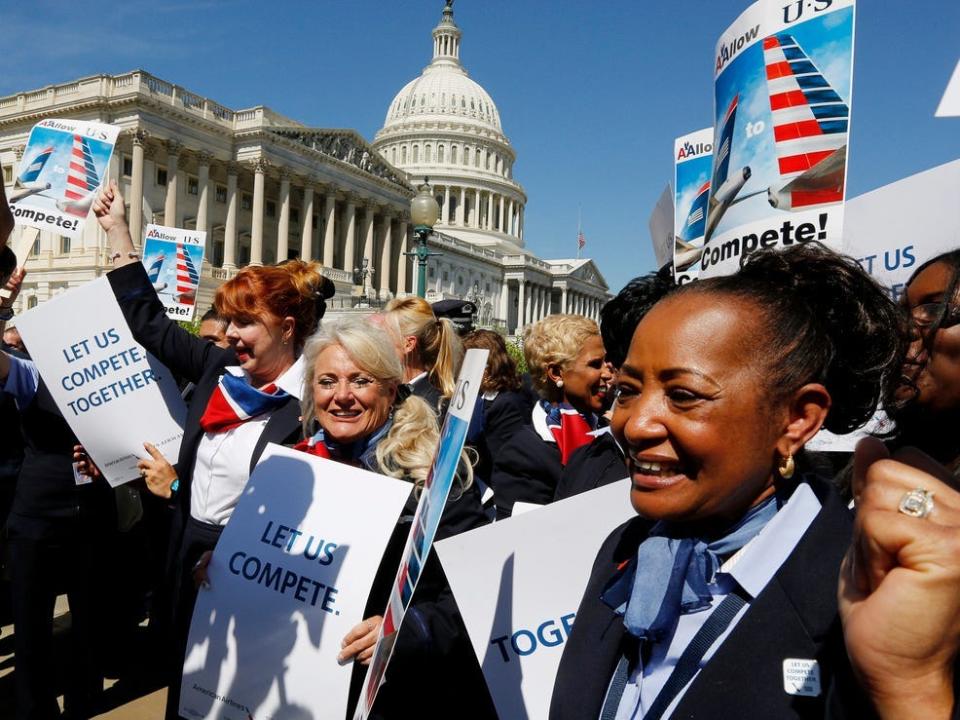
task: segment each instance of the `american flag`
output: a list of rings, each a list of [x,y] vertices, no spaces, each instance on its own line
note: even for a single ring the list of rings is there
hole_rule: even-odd
[[[579,230],[577,238],[578,250],[582,250],[585,246],[586,242],[585,237],[582,231],[583,230]]]

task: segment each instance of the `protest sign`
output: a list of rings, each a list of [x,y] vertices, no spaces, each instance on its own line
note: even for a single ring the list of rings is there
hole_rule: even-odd
[[[677,284],[683,284],[697,277],[699,273],[706,219],[708,192],[709,194],[713,144],[713,128],[706,128],[675,139],[674,156],[675,160],[674,245],[673,253],[674,275]]]
[[[178,456],[186,409],[174,379],[168,370],[135,341],[105,276],[57,296],[18,317],[17,326],[55,402],[74,433],[112,487],[139,477],[137,460],[149,457],[142,444],[149,441],[173,464]]]
[[[209,587],[199,592],[191,625],[181,687],[180,716],[190,719],[255,720],[284,717],[344,718],[346,714],[353,663],[337,663],[343,637],[361,621],[371,587],[388,542],[413,486],[409,483],[271,444],[255,469],[215,549],[208,570]]]
[[[630,503],[630,481],[626,479],[439,542],[436,547],[500,718],[546,719],[559,662],[598,551],[604,540],[617,526],[636,515]]]
[[[960,117],[960,61],[958,61],[947,87],[935,113],[935,117]]]
[[[730,274],[738,269],[743,258],[759,248],[778,248],[816,240],[840,249],[843,220],[853,56],[854,0],[819,2],[760,0],[746,9],[718,40],[715,57],[715,129],[714,152],[701,271],[702,277]]]
[[[377,692],[382,684],[400,627],[417,585],[420,573],[431,550],[433,542],[447,498],[453,485],[489,354],[488,350],[470,349],[466,353],[457,382],[440,434],[440,440],[414,516],[401,561],[379,632],[377,642],[354,715],[354,720],[365,720],[372,709]]]
[[[866,270],[898,300],[904,291],[907,280],[922,263],[941,253],[960,247],[960,205],[957,201],[957,190],[960,186],[960,159],[950,162],[897,181],[847,201],[843,251],[856,258]]]
[[[674,213],[673,200],[673,193],[668,183],[661,194],[648,221],[649,230],[658,268],[662,267],[671,261],[673,250],[673,217]]]
[[[150,224],[146,229],[143,253],[143,262],[149,278],[166,310],[168,317],[175,320],[189,321],[193,319],[207,232],[166,227]]]
[[[108,166],[120,129],[115,126],[79,120],[47,119],[37,123],[32,129],[19,167],[14,187],[8,198],[16,223],[74,238],[79,237],[95,196],[107,174]]]

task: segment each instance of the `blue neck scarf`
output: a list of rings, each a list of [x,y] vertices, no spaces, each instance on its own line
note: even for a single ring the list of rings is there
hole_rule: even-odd
[[[322,428],[311,438],[313,443],[323,443],[329,452],[332,459],[341,461],[358,463],[363,467],[374,472],[379,472],[379,466],[376,459],[376,447],[379,442],[389,431],[392,426],[392,416],[379,428],[371,434],[352,443],[343,444],[331,439],[327,439]]]
[[[736,552],[756,536],[778,511],[778,499],[775,495],[748,510],[745,516],[722,536],[714,540],[686,537],[675,537],[677,528],[663,522],[655,524],[648,537],[640,544],[636,557],[625,570],[614,578],[601,595],[602,600],[624,618],[624,624],[630,634],[641,640],[659,642],[671,633],[680,615],[700,611],[709,608],[713,597],[708,586],[721,566],[721,558]]]

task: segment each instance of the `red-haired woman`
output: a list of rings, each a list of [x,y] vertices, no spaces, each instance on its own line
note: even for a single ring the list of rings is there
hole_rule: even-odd
[[[175,477],[168,464],[148,447],[155,460],[140,461],[141,472],[153,493],[172,498],[176,508],[171,539],[171,556],[175,564],[173,630],[178,644],[171,662],[175,672],[168,697],[167,717],[176,717],[179,700],[179,672],[196,594],[192,576],[193,568],[215,545],[267,443],[293,443],[300,439],[299,398],[302,386],[302,363],[298,362],[306,338],[314,331],[334,288],[314,264],[293,261],[277,266],[245,268],[218,289],[213,307],[229,322],[226,335],[231,347],[224,349],[190,334],[168,319],[141,263],[137,261],[126,220],[123,200],[114,181],[94,204],[94,211],[109,240],[116,268],[109,273],[110,283],[136,340],[175,373],[196,384],[181,443]]]

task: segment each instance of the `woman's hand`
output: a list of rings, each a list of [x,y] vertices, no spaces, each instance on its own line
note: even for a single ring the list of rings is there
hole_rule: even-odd
[[[338,662],[343,664],[352,658],[364,665],[369,665],[378,638],[379,630],[383,620],[382,616],[377,615],[366,619],[351,629],[342,641],[342,649],[338,656]]]
[[[141,476],[145,481],[147,488],[152,494],[165,499],[169,499],[173,497],[172,485],[177,478],[177,474],[174,468],[152,444],[145,442],[144,447],[150,455],[152,459],[140,459],[137,465]]]
[[[73,460],[77,470],[81,474],[92,479],[96,479],[101,477],[102,473],[86,452],[84,446],[79,444],[73,446]]]
[[[848,656],[882,719],[913,718],[921,707],[925,718],[949,718],[952,712],[954,663],[960,644],[960,494],[948,486],[949,474],[942,467],[915,449],[906,449],[891,458],[884,444],[870,437],[858,443],[854,464],[854,489],[857,511],[853,540],[842,565],[839,586],[839,604]],[[934,510],[925,518],[915,518],[898,511],[903,495],[918,488],[934,494]]]
[[[196,589],[205,588],[209,588],[210,585],[207,570],[212,557],[212,551],[208,550],[202,554],[192,570],[192,575]]]
[[[117,267],[138,261],[134,254],[135,249],[129,232],[124,201],[116,180],[110,180],[109,184],[102,190],[94,200],[92,207],[94,213],[100,226],[107,234],[112,252],[119,255],[114,261],[114,266]]]

